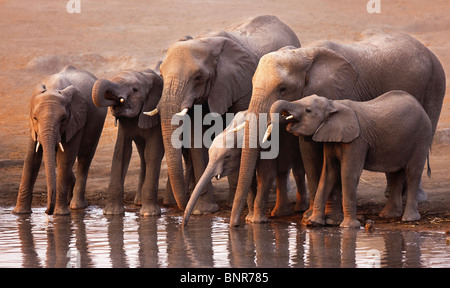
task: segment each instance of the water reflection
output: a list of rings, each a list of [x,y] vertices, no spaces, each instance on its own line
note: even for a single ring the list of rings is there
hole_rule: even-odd
[[[93,207],[81,212],[73,212],[71,216],[45,217],[44,208],[36,209],[32,215],[11,215],[12,208],[0,208],[0,267],[200,267],[450,267],[450,247],[445,244],[445,235],[436,233],[421,233],[410,231],[377,231],[369,235],[363,230],[329,228],[307,229],[294,223],[276,222],[260,225],[250,225],[230,230],[226,219],[214,216],[204,216],[192,217],[187,229],[181,229],[181,216],[141,217],[135,212],[126,212],[125,216],[104,216],[101,209]]]

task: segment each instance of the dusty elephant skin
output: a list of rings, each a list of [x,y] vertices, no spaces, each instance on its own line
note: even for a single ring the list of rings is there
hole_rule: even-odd
[[[111,168],[110,182],[108,187],[106,203],[103,214],[123,214],[125,210],[123,202],[124,192],[124,183],[132,152],[132,142],[135,142],[140,158],[140,170],[138,188],[134,202],[136,204],[141,204],[140,214],[145,216],[150,215],[158,215],[162,212],[157,201],[158,183],[164,151],[159,116],[147,116],[142,113],[155,108],[161,96],[163,84],[162,78],[149,68],[143,71],[126,70],[116,75],[109,80],[103,79],[97,80],[93,88],[92,96],[96,106],[101,107],[110,106],[112,113],[119,125]]]
[[[289,101],[298,100],[305,96],[315,94],[336,100],[341,99],[348,99],[356,101],[367,101],[393,90],[403,90],[416,97],[431,120],[433,136],[436,129],[445,93],[445,76],[441,63],[431,51],[418,41],[408,35],[397,33],[378,33],[366,36],[362,41],[347,45],[326,41],[316,42],[305,48],[293,49],[283,49],[268,54],[261,58],[253,79],[253,93],[248,111],[254,114],[267,113],[274,102],[280,99]],[[313,201],[319,182],[323,160],[323,144],[314,142],[310,138],[301,136],[300,141],[300,148],[306,172],[310,197],[310,209],[303,215],[308,218],[312,211]],[[240,170],[238,186],[231,215],[230,226],[239,226],[239,219],[251,181],[248,176],[253,173],[258,155],[258,148],[245,148],[242,152],[241,167],[247,167]],[[342,194],[335,188],[330,197],[335,197],[328,216],[329,224],[336,224],[342,221],[339,195]],[[393,184],[392,173],[387,173],[388,192]],[[249,124],[246,124],[246,135],[249,135]],[[244,142],[248,146],[249,140],[246,136]]]
[[[188,37],[170,46],[165,59],[161,65],[161,74],[164,80],[164,87],[161,99],[155,111],[160,112],[163,137],[169,176],[175,198],[180,209],[184,210],[187,202],[186,188],[183,179],[182,159],[180,149],[174,148],[171,142],[171,137],[174,131],[179,126],[170,124],[174,114],[185,115],[194,104],[206,104],[210,112],[215,112],[221,115],[227,112],[235,113],[247,109],[250,101],[252,86],[252,78],[260,58],[267,53],[288,45],[300,48],[300,43],[295,33],[275,16],[260,16],[226,30],[201,36],[196,38]],[[190,148],[195,178],[198,182],[206,167],[207,163],[206,159],[207,154],[206,147],[201,148]],[[208,189],[199,199],[195,210],[204,213],[217,211],[218,207],[213,198],[212,190]]]
[[[432,140],[432,125],[426,113],[416,99],[404,91],[392,91],[364,103],[347,100],[338,100],[334,101],[314,95],[292,102],[279,100],[272,105],[271,113],[285,112],[291,119],[286,130],[295,135],[312,136],[313,141],[324,142],[324,159],[321,177],[314,201],[313,213],[308,220],[309,225],[325,225],[325,205],[331,191],[336,183],[342,183],[344,218],[341,227],[359,228],[360,224],[356,217],[356,198],[357,186],[363,169],[378,172],[392,173],[392,184],[390,196],[385,207],[380,213],[380,217],[400,217],[402,213],[402,193],[404,182],[407,188],[407,199],[402,221],[415,221],[420,219],[420,215],[417,209],[419,184]]]
[[[299,149],[298,138],[294,136],[282,129],[280,132],[280,144],[278,157],[274,159],[259,159],[256,168],[256,173],[248,201],[249,213],[246,218],[248,222],[257,223],[267,222],[268,220],[266,213],[268,194],[274,180],[276,180],[277,186],[276,192],[277,194],[276,204],[270,215],[276,217],[289,215],[293,212],[290,208],[287,196],[288,190],[289,173],[292,170],[297,186],[297,202],[295,208],[296,211],[304,211],[307,207],[307,203],[306,199],[307,195],[305,181],[305,174]],[[233,120],[227,128],[215,138],[208,152],[209,156],[208,164],[201,178],[198,182],[191,196],[184,212],[183,225],[187,225],[191,213],[200,194],[211,179],[215,177],[219,179],[225,176],[233,175],[239,170],[244,132],[242,128],[246,121],[247,111],[242,111],[237,113]]]
[[[70,203],[70,208],[75,209],[85,208],[87,204],[85,200],[85,191],[88,171],[100,137],[106,115],[106,108],[98,108],[94,106],[91,96],[92,87],[97,78],[90,73],[71,66],[66,66],[62,71],[47,78],[35,88],[30,105],[30,118],[31,137],[25,158],[22,177],[14,213],[31,213],[32,194],[34,185],[38,174],[42,159],[44,160],[47,186],[47,214],[64,215],[69,214],[68,202],[73,190],[73,196]],[[76,159],[78,160],[77,177],[73,174],[72,167]],[[55,166],[59,171],[56,175]]]

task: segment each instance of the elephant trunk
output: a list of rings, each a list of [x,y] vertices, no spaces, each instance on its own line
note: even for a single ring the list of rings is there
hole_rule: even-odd
[[[268,113],[270,108],[271,103],[267,104],[256,97],[251,101],[245,127],[244,140],[241,159],[238,183],[232,209],[230,223],[231,227],[239,225],[239,219],[246,201],[253,178],[252,176],[254,172],[259,155],[260,146],[258,141],[254,141],[259,139],[258,133],[254,132],[253,127],[257,127],[262,113]],[[249,145],[256,142],[256,148]],[[253,133],[250,133],[251,129]]]
[[[55,133],[48,132],[48,133],[43,132],[41,139],[42,139],[43,155],[46,175],[47,193],[47,207],[46,214],[51,215],[54,213],[55,206],[56,200],[56,181],[55,160],[56,162],[55,150],[56,144]]]
[[[175,130],[181,126],[177,125],[171,125],[172,118],[175,114],[179,113],[182,101],[180,95],[172,90],[170,85],[165,84],[164,87],[161,99],[158,105],[158,109],[160,110],[162,134],[169,177],[173,193],[178,206],[181,210],[185,209],[187,201],[187,190],[185,186],[183,169],[181,148],[174,147],[172,141],[172,136]],[[175,141],[179,141],[179,139],[173,139]]]
[[[94,84],[92,91],[92,97],[94,104],[98,107],[104,107],[117,105],[119,104],[119,100],[116,95],[118,94],[119,87],[114,83],[108,80],[104,79],[98,79]]]
[[[192,212],[199,197],[204,190],[208,185],[210,182],[211,178],[215,176],[216,165],[212,162],[210,161],[207,167],[196,185],[194,190],[190,198],[185,211],[184,213],[183,222],[183,226],[186,226]]]
[[[295,107],[295,104],[284,100],[278,100],[271,106],[270,113],[273,114],[278,114],[283,110],[290,114],[292,114],[291,111],[294,111]]]

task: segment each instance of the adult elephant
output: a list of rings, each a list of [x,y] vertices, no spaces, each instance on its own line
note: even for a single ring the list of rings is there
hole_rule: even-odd
[[[421,104],[431,120],[434,134],[442,107],[446,83],[443,68],[436,56],[417,40],[408,35],[397,33],[392,34],[381,32],[365,36],[364,40],[348,45],[327,41],[321,41],[301,49],[283,49],[266,55],[261,59],[253,79],[253,94],[248,111],[256,115],[255,121],[259,120],[260,113],[269,113],[271,105],[277,100],[281,99],[291,101],[313,94],[324,96],[336,100],[347,98],[356,101],[367,101],[392,90],[403,90],[415,96]],[[238,184],[231,215],[230,226],[237,226],[251,180],[247,177],[253,174],[259,149],[249,147],[249,123],[247,120],[246,129],[245,147],[242,152],[241,167]],[[322,165],[322,144],[313,142],[310,137],[300,137],[300,147],[308,182],[310,197],[310,208],[305,215],[309,216],[320,177]],[[391,174],[387,173],[388,189],[391,184],[390,178]],[[340,219],[329,219],[336,224]]]
[[[285,46],[300,47],[300,43],[295,33],[275,16],[260,16],[243,23],[225,30],[192,39],[189,37],[172,45],[169,49],[160,69],[164,82],[162,97],[157,107],[151,114],[160,113],[163,137],[169,176],[175,198],[180,209],[184,210],[187,202],[186,189],[183,179],[183,174],[181,150],[173,146],[171,139],[173,132],[181,126],[171,125],[171,121],[174,115],[185,115],[194,104],[205,104],[210,112],[215,112],[223,116],[226,112],[234,113],[247,109],[249,104],[252,90],[252,77],[256,69],[259,59],[265,54],[279,49]],[[206,147],[190,149],[196,181],[200,179],[207,164],[207,158]],[[205,192],[197,203],[195,210],[201,213],[213,212],[218,209],[211,192]]]
[[[91,97],[92,88],[97,78],[92,74],[86,71],[80,70],[72,66],[67,66],[60,72],[50,76],[35,88],[30,104],[30,118],[31,138],[28,145],[28,150],[25,158],[22,176],[16,205],[13,211],[15,213],[31,213],[31,207],[32,193],[42,160],[44,158],[47,186],[47,214],[65,215],[70,213],[68,206],[68,194],[73,191],[73,196],[69,206],[74,209],[85,208],[87,204],[84,197],[88,171],[102,131],[107,109],[95,107]],[[78,160],[76,180],[72,168],[76,159]],[[58,175],[55,170],[57,165]]]

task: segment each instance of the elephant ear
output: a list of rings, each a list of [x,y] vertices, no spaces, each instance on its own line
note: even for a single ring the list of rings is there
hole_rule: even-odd
[[[163,81],[161,77],[151,70],[147,70],[142,72],[142,73],[147,79],[149,87],[147,95],[144,101],[143,106],[140,113],[138,123],[138,127],[142,129],[147,129],[151,128],[160,123],[160,116],[156,115],[152,116],[144,115],[143,112],[147,111],[151,111],[155,109],[161,97],[162,93],[163,85]]]
[[[222,115],[236,102],[242,98],[251,95],[252,87],[252,78],[258,63],[258,57],[254,54],[231,39],[224,37],[209,37],[208,39],[216,48],[213,53],[217,58],[217,63],[215,79],[210,91],[208,99],[209,111],[218,113]]]
[[[339,103],[335,101],[331,101],[327,109],[326,117],[314,134],[312,139],[317,142],[337,142],[348,143],[356,139],[360,134],[360,128],[358,120],[356,114],[354,110],[343,104]]]
[[[307,55],[311,58],[311,64],[307,70],[304,94],[306,96],[314,94],[321,95],[325,95],[330,99],[336,100],[349,98],[347,97],[351,94],[354,86],[358,78],[358,74],[353,65],[343,56],[327,48],[321,47],[316,47],[312,48],[307,48],[306,51]]]
[[[75,87],[72,85],[59,92],[68,99],[69,103],[70,116],[67,122],[65,134],[66,134],[66,142],[69,142],[78,131],[86,125],[88,107],[87,106],[87,102],[84,96],[80,90]]]

